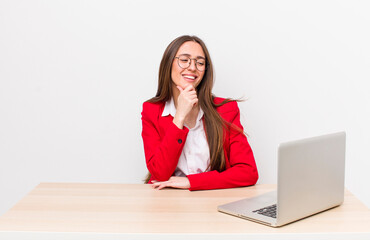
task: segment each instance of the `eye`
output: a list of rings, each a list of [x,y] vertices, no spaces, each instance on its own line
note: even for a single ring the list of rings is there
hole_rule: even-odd
[[[180,61],[184,63],[188,62],[189,59],[187,58],[179,58]]]
[[[205,62],[201,61],[200,63],[198,60],[197,64],[200,66],[204,66],[205,64]]]

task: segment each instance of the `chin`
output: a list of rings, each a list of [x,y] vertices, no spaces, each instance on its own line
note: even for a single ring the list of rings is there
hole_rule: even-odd
[[[181,86],[184,90],[188,85],[192,85],[195,89],[196,84],[194,83],[184,82],[186,83],[181,84]]]

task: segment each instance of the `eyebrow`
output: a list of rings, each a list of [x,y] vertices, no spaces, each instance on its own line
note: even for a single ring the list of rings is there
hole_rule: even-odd
[[[188,54],[184,53],[186,54],[181,54],[178,56],[183,56],[192,57],[190,56],[192,55]],[[204,59],[206,58],[202,56],[198,56],[195,58],[200,59]]]

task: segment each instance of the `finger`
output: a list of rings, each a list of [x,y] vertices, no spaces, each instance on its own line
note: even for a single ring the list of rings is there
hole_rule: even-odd
[[[160,190],[164,188],[169,186],[167,183],[163,182],[158,188],[158,190]]]
[[[197,97],[197,94],[195,93],[188,93],[188,97],[195,98]]]
[[[187,96],[187,99],[192,102],[193,101],[197,101],[198,99],[196,95],[190,95],[192,96]]]
[[[157,182],[153,184],[155,188],[157,188],[159,190],[167,186],[169,181],[165,181],[161,182],[157,181]]]
[[[198,99],[196,99],[192,101],[193,106],[194,106],[198,103]]]
[[[194,91],[189,91],[186,89],[184,89],[184,91],[180,93],[180,95],[186,98],[190,96],[197,96],[197,93]]]
[[[184,91],[189,92],[193,90],[195,90],[193,86],[193,85],[190,84],[188,85],[184,88]]]
[[[191,86],[189,87],[191,88],[186,88],[183,90],[187,93],[195,93],[196,94],[197,93],[195,89]]]
[[[153,182],[152,185],[153,188],[155,188],[159,186],[160,184],[160,182]]]
[[[184,90],[182,87],[177,85],[178,86],[176,86],[179,90],[181,94]]]

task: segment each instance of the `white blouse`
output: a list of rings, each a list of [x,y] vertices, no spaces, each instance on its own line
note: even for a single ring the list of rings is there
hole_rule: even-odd
[[[186,140],[175,171],[175,176],[184,176],[192,174],[201,173],[206,171],[209,165],[210,161],[210,157],[209,148],[204,129],[202,117],[204,113],[201,108],[197,116],[196,125],[191,129],[185,124],[184,124],[189,130]],[[171,100],[167,101],[161,116],[166,116],[170,115],[174,117],[176,113],[176,109],[172,97]]]

